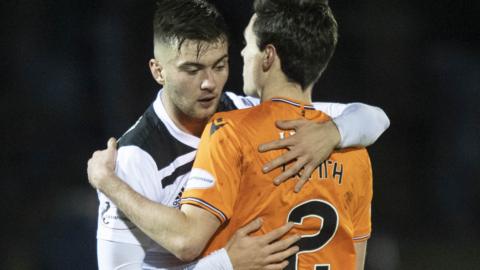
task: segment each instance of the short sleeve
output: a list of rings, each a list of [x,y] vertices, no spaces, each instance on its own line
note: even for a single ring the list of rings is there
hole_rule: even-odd
[[[197,155],[181,201],[182,204],[191,204],[205,209],[214,215],[223,223],[229,219],[232,215],[233,209],[238,193],[241,174],[240,162],[241,152],[239,145],[238,138],[231,125],[220,117],[214,117],[212,121],[207,125],[203,133]]]

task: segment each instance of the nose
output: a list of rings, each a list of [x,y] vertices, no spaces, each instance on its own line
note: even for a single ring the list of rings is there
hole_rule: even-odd
[[[204,80],[203,78],[201,85],[201,89],[204,90],[213,91],[216,87],[216,81],[213,72],[214,71],[209,70],[205,71],[206,74]]]

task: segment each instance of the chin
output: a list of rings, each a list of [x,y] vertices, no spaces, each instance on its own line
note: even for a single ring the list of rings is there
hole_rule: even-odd
[[[195,114],[197,119],[209,119],[215,114],[217,110],[217,106],[212,106],[208,108],[202,108],[198,110],[197,110]]]

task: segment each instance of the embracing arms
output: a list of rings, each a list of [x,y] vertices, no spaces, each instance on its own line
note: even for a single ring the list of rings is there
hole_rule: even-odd
[[[123,211],[125,215],[147,235],[179,258],[185,261],[191,261],[199,255],[217,229],[220,224],[219,220],[212,214],[200,208],[189,205],[184,205],[181,210],[167,207],[149,200],[138,193],[120,179],[114,172],[115,165],[116,145],[115,139],[111,139],[108,143],[108,149],[101,151],[96,151],[88,163],[88,171],[89,181],[92,186],[101,191],[107,196]],[[297,247],[291,245],[300,238],[295,235],[282,240],[277,240],[291,229],[292,224],[288,224],[274,230],[263,236],[251,237],[247,234],[261,228],[262,221],[258,219],[236,232],[225,248],[233,266],[237,269],[283,269],[286,265],[286,258],[298,251]],[[204,269],[205,262],[200,261],[195,269]]]

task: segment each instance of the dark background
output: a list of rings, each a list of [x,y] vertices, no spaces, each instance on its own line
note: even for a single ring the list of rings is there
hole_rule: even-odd
[[[480,1],[388,1],[382,0],[332,1],[331,5],[340,26],[340,39],[336,54],[314,93],[316,100],[347,102],[358,101],[376,105],[384,109],[391,121],[391,126],[375,145],[369,148],[375,176],[373,216],[374,230],[369,246],[367,269],[477,269],[480,262],[479,228],[480,138],[480,22]],[[55,1],[51,0],[2,0],[1,5],[1,111],[3,126],[1,135],[2,213],[1,269],[96,269],[95,237],[97,205],[96,192],[89,186],[86,176],[86,162],[94,149],[103,148],[108,136],[119,137],[143,112],[153,99],[159,87],[150,77],[147,62],[152,56],[152,33],[151,24],[154,1],[100,0]],[[249,20],[251,1],[226,1],[216,1],[226,17],[234,35],[231,48],[231,78],[226,89],[241,91],[241,32]]]

